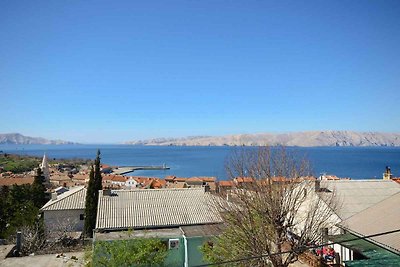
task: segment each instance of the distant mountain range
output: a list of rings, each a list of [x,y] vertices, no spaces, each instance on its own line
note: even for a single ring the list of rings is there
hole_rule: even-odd
[[[140,145],[153,145],[166,146],[170,145],[177,146],[239,146],[244,145],[248,146],[269,145],[297,146],[304,147],[327,146],[400,146],[400,133],[366,132],[342,131],[309,131],[305,132],[295,132],[275,134],[271,133],[248,134],[244,134],[220,136],[197,136],[181,138],[160,138],[147,140],[133,141],[126,142],[125,144]]]
[[[0,134],[0,144],[43,144],[56,145],[71,144],[75,144],[75,143],[67,141],[59,140],[49,140],[44,138],[38,137],[33,137],[25,136],[21,134],[17,133],[9,133],[7,134]]]

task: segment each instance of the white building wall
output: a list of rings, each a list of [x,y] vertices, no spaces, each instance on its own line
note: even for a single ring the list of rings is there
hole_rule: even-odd
[[[340,257],[341,264],[345,261],[352,261],[353,259],[353,252],[349,249],[345,247],[340,245],[341,244],[334,244],[333,247],[335,251],[335,252],[339,253]]]
[[[44,222],[47,228],[48,229],[54,231],[82,231],[84,227],[84,222],[83,218],[84,214],[84,209],[79,210],[59,210],[45,211],[43,212],[44,218]]]
[[[125,186],[129,188],[136,188],[138,183],[135,179],[131,178],[129,179],[125,182]]]

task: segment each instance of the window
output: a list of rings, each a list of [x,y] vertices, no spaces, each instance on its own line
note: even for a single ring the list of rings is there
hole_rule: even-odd
[[[80,214],[80,220],[84,220],[84,214]]]
[[[169,239],[169,249],[178,249],[179,247],[179,239]]]

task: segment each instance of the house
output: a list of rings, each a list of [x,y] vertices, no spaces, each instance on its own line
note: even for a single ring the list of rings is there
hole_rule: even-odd
[[[190,178],[186,179],[186,183],[189,188],[203,187],[205,184],[202,179],[195,177]]]
[[[100,168],[101,173],[108,174],[112,173],[113,169],[112,167],[106,164],[102,164]]]
[[[328,240],[324,240],[320,242],[329,241],[346,240],[342,238],[344,232],[350,232],[350,235],[360,235],[360,227],[368,227],[361,225],[375,220],[372,214],[366,211],[371,210],[375,206],[379,208],[382,205],[392,197],[400,193],[400,184],[390,180],[317,180],[315,181],[303,181],[308,185],[303,190],[307,197],[299,211],[299,216],[300,220],[302,214],[307,214],[308,207],[318,198],[325,201],[330,199],[335,200],[331,202],[335,207],[330,207],[332,210],[332,216],[326,225],[331,225],[323,231],[327,234]],[[353,246],[337,245],[333,246],[338,255],[341,263],[351,261],[359,258],[360,254]],[[356,227],[355,222],[360,215],[363,220],[358,220],[356,224],[361,224]],[[326,202],[321,202],[322,206]]]
[[[86,189],[83,185],[78,187],[72,188],[70,190],[59,195],[58,196],[56,192],[52,193],[51,198],[40,210],[43,215],[44,222],[47,228],[53,231],[57,231],[78,232],[82,231],[84,226],[84,215],[86,195]]]
[[[77,173],[79,174],[74,174],[71,179],[74,182],[80,185],[83,185],[89,182],[89,178],[90,178],[88,174],[83,174]]]
[[[164,179],[162,179],[154,177],[144,177],[134,176],[132,177],[137,183],[137,188],[150,189],[158,189],[165,188],[167,183]]]
[[[233,179],[233,182],[238,186],[243,186],[247,184],[251,184],[251,183],[255,182],[255,179],[251,177],[237,177]]]
[[[340,244],[335,244],[334,249],[338,251],[345,249],[351,250],[353,257],[346,260],[346,266],[372,265],[372,262],[376,266],[392,266],[396,265],[400,266],[400,210],[399,206],[400,200],[400,193],[396,193],[372,206],[342,221],[339,225],[346,233],[335,240]],[[363,238],[362,243],[360,240],[343,242],[346,239],[351,239],[352,236],[355,237]],[[375,236],[368,238],[364,238],[376,234],[390,232],[395,230],[399,231],[383,235]]]
[[[109,175],[104,175],[102,178],[103,184],[109,185],[111,185],[107,187],[119,188],[124,187],[126,183],[127,179],[126,177],[122,175],[108,174]]]
[[[125,182],[125,187],[129,189],[136,188],[138,184],[138,182],[132,177],[128,177],[126,181]]]
[[[218,191],[221,192],[233,189],[235,186],[234,182],[232,181],[219,181],[218,184]]]
[[[190,178],[171,176],[166,176],[164,181],[166,182],[166,186],[164,187],[171,188],[190,188],[203,187],[207,187],[209,191],[213,191],[215,192],[217,187],[216,184],[216,178],[214,177],[188,177]]]
[[[118,240],[139,237],[156,237],[167,242],[169,249],[165,265],[170,266],[185,266],[203,264],[203,258],[199,246],[209,239],[213,232],[211,229],[223,221],[212,207],[214,197],[203,188],[187,188],[181,189],[171,188],[173,189],[133,190],[104,190],[100,192],[95,234],[95,242],[103,241],[118,242]],[[125,234],[128,229],[133,229],[133,236]]]
[[[74,182],[71,178],[64,174],[55,174],[50,177],[50,181],[53,185],[64,186],[64,184],[67,184],[72,182],[76,183],[76,179]]]

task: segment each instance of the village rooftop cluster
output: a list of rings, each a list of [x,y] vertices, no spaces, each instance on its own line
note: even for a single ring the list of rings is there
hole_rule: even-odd
[[[246,184],[263,183],[249,177],[237,177],[229,181],[219,181],[214,177],[191,177],[187,178],[170,176],[164,178],[128,176],[112,173],[115,168],[105,164],[101,166],[103,188],[99,194],[97,218],[92,243],[104,241],[117,242],[138,237],[159,238],[168,244],[168,253],[164,263],[170,266],[194,266],[206,263],[199,247],[208,242],[223,231],[223,220],[214,207],[216,193],[223,193],[223,201],[235,204],[235,197],[239,196]],[[307,199],[299,210],[305,210],[317,199],[325,200],[334,193],[341,203],[341,209],[332,211],[329,227],[322,229],[320,243],[310,245],[310,249],[300,256],[301,266],[321,266],[317,264],[340,266],[361,266],[365,264],[372,266],[400,264],[400,231],[394,232],[380,236],[365,238],[371,235],[399,229],[400,213],[398,206],[400,202],[400,178],[394,178],[388,166],[380,180],[361,180],[341,179],[335,176],[325,175],[318,177],[301,177],[295,182],[302,185],[304,197]],[[69,231],[78,239],[84,228],[85,203],[89,174],[88,167],[71,167],[49,166],[45,155],[40,166],[48,184],[50,200],[40,209],[46,226],[56,232],[61,222],[68,225]],[[8,172],[0,175],[0,187],[33,182],[32,174],[17,175]],[[281,177],[274,177],[268,182],[275,183],[287,183],[288,179]],[[297,232],[294,228],[289,238],[295,238]],[[331,246],[321,246],[331,242]],[[320,244],[321,249],[315,248]]]

